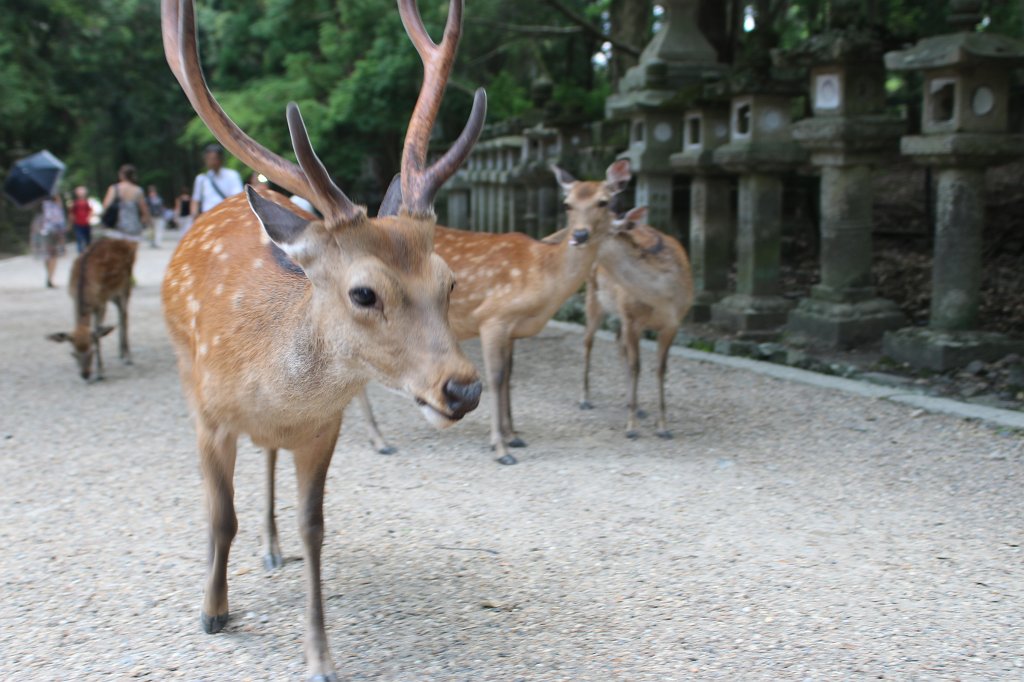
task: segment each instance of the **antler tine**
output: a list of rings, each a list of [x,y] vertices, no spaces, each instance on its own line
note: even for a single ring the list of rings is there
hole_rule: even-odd
[[[293,147],[300,166],[314,195],[323,198],[324,207],[317,206],[323,215],[344,222],[349,222],[357,218],[362,212],[344,193],[334,182],[312,147],[299,107],[295,102],[290,102],[287,107],[287,119]],[[312,201],[314,197],[308,197]]]
[[[469,122],[452,149],[433,167],[426,169],[427,150],[430,134],[436,119],[451,70],[461,33],[463,0],[451,0],[443,38],[439,46],[431,39],[425,28],[415,0],[398,0],[399,11],[405,28],[423,62],[424,80],[407,132],[403,151],[401,180],[404,206],[410,213],[424,215],[431,213],[433,196],[440,186],[461,164],[479,135],[486,109],[486,96],[481,90],[476,94]]]
[[[459,136],[445,154],[424,172],[423,185],[425,195],[429,197],[428,206],[440,188],[459,168],[466,159],[477,141],[482,131],[486,117],[487,103],[486,93],[483,88],[478,88],[475,92],[471,112],[466,124]]]

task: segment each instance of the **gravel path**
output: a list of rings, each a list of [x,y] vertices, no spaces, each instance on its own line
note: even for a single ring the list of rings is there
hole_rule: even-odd
[[[622,437],[624,393],[615,348],[600,340],[594,354],[594,412],[576,410],[581,358],[579,334],[552,329],[518,345],[514,397],[517,425],[529,444],[516,467],[498,467],[488,452],[487,402],[461,425],[437,434],[407,400],[373,389],[380,425],[401,452],[388,458],[369,451],[357,410],[346,424],[328,483],[324,577],[330,644],[344,678],[358,680],[1003,679],[1024,679],[1023,450],[1020,437],[966,421],[676,357],[670,367],[672,442],[653,438],[653,418],[643,422],[641,440]],[[43,334],[68,328],[72,304],[64,291],[44,291],[40,264],[21,258],[0,262],[0,543],[0,680],[289,680],[303,676],[301,612],[304,594],[291,471],[280,475],[281,540],[289,562],[275,575],[262,572],[259,546],[262,458],[249,442],[241,443],[236,483],[240,529],[229,566],[233,622],[217,637],[201,634],[198,620],[205,555],[205,533],[194,441],[159,311],[159,280],[170,251],[140,250],[131,332],[135,366],[109,361],[107,382],[84,386],[65,349],[43,340]],[[647,354],[641,400],[653,402],[652,358]]]

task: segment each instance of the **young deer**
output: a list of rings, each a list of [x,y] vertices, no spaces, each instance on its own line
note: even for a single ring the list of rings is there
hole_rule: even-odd
[[[51,334],[46,338],[55,342],[70,342],[73,347],[72,355],[78,364],[80,376],[88,381],[92,375],[93,359],[96,366],[96,380],[102,379],[104,370],[99,340],[115,328],[103,325],[107,304],[112,301],[119,311],[119,356],[127,365],[132,363],[128,339],[128,306],[132,285],[132,271],[138,247],[137,242],[118,239],[104,239],[94,243],[73,262],[68,289],[75,305],[75,329],[69,333],[62,332]]]
[[[601,244],[610,231],[612,217],[607,207],[613,196],[625,189],[631,178],[628,160],[619,160],[607,168],[605,181],[580,182],[555,165],[552,169],[565,194],[569,238],[557,244],[541,242],[520,233],[497,234],[465,231],[438,226],[435,233],[435,250],[451,267],[459,284],[452,294],[449,317],[456,336],[460,341],[480,336],[487,380],[491,395],[491,442],[499,463],[509,465],[518,462],[506,449],[526,446],[514,430],[511,413],[510,387],[514,341],[538,334],[570,295],[576,292],[589,275]],[[388,206],[398,201],[399,177],[394,180],[383,205]]]
[[[346,405],[372,378],[413,398],[429,422],[439,427],[451,425],[477,406],[482,388],[476,371],[460,350],[447,318],[453,275],[433,249],[434,216],[432,202],[438,188],[466,158],[483,125],[487,98],[477,90],[468,124],[451,149],[432,166],[426,164],[427,148],[460,37],[463,2],[451,0],[443,41],[436,45],[426,32],[414,0],[398,0],[401,19],[424,64],[424,81],[407,131],[402,158],[402,201],[399,214],[371,219],[336,186],[314,152],[297,106],[290,104],[286,114],[298,166],[278,156],[249,138],[223,111],[206,86],[199,62],[193,0],[162,0],[162,28],[166,59],[196,112],[227,150],[280,186],[311,201],[324,218],[312,221],[295,213],[282,195],[253,191],[229,199],[197,220],[174,254],[163,285],[164,314],[177,353],[182,384],[194,416],[210,526],[210,552],[201,619],[205,632],[216,633],[228,623],[227,556],[238,526],[232,498],[237,437],[244,433],[271,453],[282,447],[293,452],[299,492],[298,517],[304,547],[307,594],[305,650],[312,680],[336,680],[325,631],[320,577],[324,484]],[[280,555],[267,559],[280,566]]]
[[[591,409],[589,383],[590,360],[594,337],[606,314],[614,314],[620,319],[619,344],[626,365],[629,395],[626,434],[628,438],[637,438],[637,388],[640,368],[639,343],[643,331],[650,330],[657,334],[658,352],[659,415],[657,436],[664,438],[673,437],[667,427],[664,388],[668,352],[682,322],[692,305],[694,296],[691,269],[686,252],[677,240],[641,222],[646,218],[647,208],[632,209],[621,219],[615,221],[615,236],[602,244],[596,265],[588,280],[586,303],[587,326],[584,341],[584,370],[581,409]]]

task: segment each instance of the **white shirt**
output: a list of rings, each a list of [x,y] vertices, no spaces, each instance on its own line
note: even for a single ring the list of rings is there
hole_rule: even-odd
[[[215,207],[226,198],[240,193],[244,190],[241,177],[236,171],[226,168],[222,168],[216,173],[210,171],[197,175],[193,186],[192,197],[193,201],[198,201],[200,205],[200,212],[206,212]]]

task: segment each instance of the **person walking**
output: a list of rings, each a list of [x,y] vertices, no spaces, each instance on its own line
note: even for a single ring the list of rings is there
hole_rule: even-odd
[[[173,212],[175,222],[179,231],[179,237],[184,235],[190,229],[192,220],[191,211],[191,196],[187,187],[182,187],[178,195],[175,199]]]
[[[213,144],[206,147],[204,151],[204,159],[207,171],[196,176],[192,192],[191,213],[193,219],[202,213],[211,210],[227,198],[242,192],[244,188],[240,175],[234,170],[223,167],[224,157],[224,149],[218,145]]]
[[[137,173],[135,167],[130,164],[125,164],[119,170],[119,181],[109,187],[103,202],[104,212],[113,202],[118,202],[118,216],[115,229],[119,236],[139,241],[145,225],[150,223],[150,216],[144,192],[137,182]]]
[[[43,200],[40,212],[33,221],[32,228],[32,241],[35,255],[44,262],[46,277],[46,288],[55,288],[53,281],[58,257],[65,254],[65,234],[67,230],[67,222],[63,202],[58,194]]]
[[[80,254],[91,244],[91,220],[93,211],[88,199],[88,189],[84,186],[77,186],[74,191],[74,197],[71,207],[72,225],[78,253]]]
[[[150,185],[147,190],[146,201],[151,218],[153,227],[151,245],[154,248],[160,248],[162,241],[166,224],[164,203],[155,185]]]

